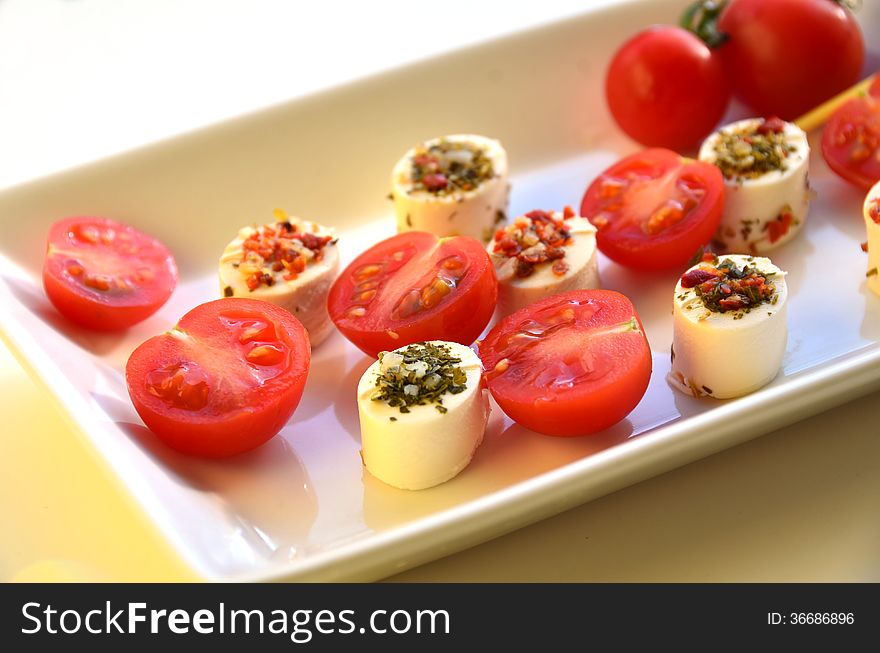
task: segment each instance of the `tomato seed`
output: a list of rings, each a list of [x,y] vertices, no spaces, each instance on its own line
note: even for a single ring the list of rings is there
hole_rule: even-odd
[[[83,226],[74,232],[74,236],[83,241],[93,244],[97,244],[100,235],[98,229],[92,226]]]
[[[373,277],[381,271],[382,266],[378,264],[369,264],[359,267],[354,273],[354,279],[357,281],[361,281]]]
[[[239,343],[244,344],[257,340],[267,341],[276,339],[276,334],[275,329],[270,324],[259,321],[247,321],[239,336]]]
[[[418,312],[422,308],[421,301],[421,294],[419,290],[413,289],[405,294],[399,301],[392,313],[393,319],[404,319]]]
[[[377,289],[380,283],[379,279],[369,279],[356,284],[355,290],[360,292],[366,290]]]
[[[421,302],[424,308],[428,309],[435,306],[447,295],[451,292],[453,285],[441,278],[436,278],[432,283],[422,289],[421,294]]]
[[[101,291],[108,291],[111,287],[111,278],[106,275],[96,274],[90,274],[85,275],[83,279],[83,284],[90,288]]]
[[[444,260],[442,264],[442,268],[449,270],[459,270],[465,267],[465,262],[460,258],[455,256],[451,256]]]
[[[154,370],[147,375],[146,382],[147,391],[152,395],[161,399],[173,407],[188,410],[199,410],[208,404],[209,390],[205,374],[192,363],[182,362]]]
[[[666,203],[652,213],[648,220],[643,226],[644,231],[650,235],[654,235],[675,224],[683,219],[684,215],[683,208],[680,203],[675,200],[668,200]]]
[[[599,197],[602,199],[609,199],[619,196],[627,184],[621,180],[607,178],[602,181],[599,190]]]
[[[248,361],[255,364],[263,366],[272,366],[283,362],[285,352],[281,349],[273,345],[259,345],[250,350],[245,356]]]
[[[865,161],[872,155],[872,150],[864,144],[858,143],[852,150],[850,154],[850,160],[855,163],[860,163]]]

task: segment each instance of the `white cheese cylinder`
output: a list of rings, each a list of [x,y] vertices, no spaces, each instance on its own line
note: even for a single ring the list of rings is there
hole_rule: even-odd
[[[812,193],[809,186],[808,167],[810,150],[806,134],[794,124],[786,122],[784,129],[785,141],[794,149],[786,156],[784,169],[769,171],[754,178],[724,177],[726,194],[722,219],[714,243],[725,252],[763,253],[777,248],[792,239],[802,227],[806,218]],[[726,125],[705,140],[699,151],[699,160],[715,164],[718,157],[715,149],[724,133],[734,133],[755,128],[763,122],[761,118],[750,118]]]
[[[435,139],[424,143],[425,148],[442,141],[470,143],[483,150],[491,162],[494,176],[481,182],[476,188],[466,191],[458,189],[442,194],[413,187],[412,178],[413,158],[417,148],[410,149],[394,166],[391,177],[392,189],[391,193],[394,203],[398,232],[413,230],[425,231],[440,237],[463,235],[486,241],[493,235],[495,225],[506,219],[509,190],[507,155],[499,141],[474,134],[458,134]]]
[[[265,301],[286,309],[299,319],[308,332],[311,346],[315,347],[325,340],[333,330],[327,307],[327,300],[331,286],[339,271],[340,262],[338,248],[334,242],[329,242],[323,247],[321,260],[308,262],[304,270],[291,280],[283,280],[283,272],[276,273],[267,268],[266,272],[273,275],[274,285],[262,285],[251,291],[247,284],[247,275],[243,273],[242,260],[244,242],[258,230],[253,226],[242,228],[236,238],[229,243],[220,258],[219,273],[221,292],[223,296],[243,297]],[[334,237],[333,230],[314,222],[291,217],[288,221],[300,231],[323,237]],[[278,228],[278,222],[267,226]]]
[[[381,361],[374,362],[361,377],[357,391],[363,462],[368,471],[383,482],[402,489],[417,490],[432,487],[453,478],[469,464],[476,449],[482,441],[489,415],[488,391],[481,384],[482,370],[480,360],[470,348],[453,342],[433,341],[433,344],[448,347],[451,354],[461,360],[460,367],[466,372],[466,389],[458,394],[446,393],[441,397],[446,413],[439,412],[435,403],[410,406],[408,413],[401,413],[399,408],[390,406],[385,400],[372,400],[377,391],[376,380],[381,374]]]
[[[673,307],[673,334],[672,365],[668,380],[678,390],[696,396],[706,395],[720,399],[738,397],[749,393],[767,384],[777,375],[785,352],[787,340],[787,289],[783,272],[766,258],[743,255],[719,256],[719,261],[732,260],[739,268],[747,264],[764,273],[773,273],[772,282],[775,287],[775,303],[762,303],[746,311],[713,312],[705,307],[695,288],[683,288],[681,280],[676,284]]]
[[[868,258],[867,281],[867,287],[876,294],[880,296],[880,182],[877,182],[869,192],[865,200],[863,209],[867,235]]]
[[[516,259],[494,252],[495,242],[491,240],[487,248],[495,267],[498,285],[497,315],[501,318],[543,298],[572,290],[600,288],[600,282],[598,270],[595,227],[583,217],[575,216],[565,220],[566,227],[571,234],[571,243],[563,246],[566,255],[561,259],[569,268],[561,276],[553,271],[553,261],[537,264],[529,276],[520,278],[516,274]],[[552,216],[561,219],[563,215],[555,211]]]

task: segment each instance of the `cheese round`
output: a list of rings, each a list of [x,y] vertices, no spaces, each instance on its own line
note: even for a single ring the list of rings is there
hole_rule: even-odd
[[[724,176],[726,194],[722,219],[715,239],[717,247],[727,252],[763,253],[775,249],[792,239],[802,227],[807,216],[811,194],[808,178],[808,167],[810,150],[806,134],[793,123],[784,122],[784,141],[791,150],[784,158],[783,168],[768,171],[756,176]],[[719,156],[717,149],[724,135],[753,131],[764,122],[762,118],[751,118],[728,124],[708,137],[699,150],[699,160],[718,165]]]
[[[465,235],[487,242],[493,233],[495,225],[506,219],[509,190],[507,155],[499,141],[474,134],[458,134],[433,139],[408,151],[394,166],[391,177],[392,195],[399,232],[414,230],[425,231],[441,237]],[[413,178],[414,160],[419,151],[429,150],[432,146],[447,147],[443,144],[466,144],[480,151],[491,162],[492,176],[479,182],[474,189],[464,190],[451,186],[439,192],[433,192],[415,183]],[[466,149],[448,153],[447,158],[459,157],[462,165],[468,165],[471,157]]]
[[[876,294],[880,295],[880,182],[877,182],[869,192],[865,200],[863,210],[866,227],[867,236],[868,258],[867,283],[868,288]]]
[[[562,220],[566,229],[570,234],[570,241],[559,247],[565,253],[563,258],[535,264],[527,276],[520,276],[517,272],[517,259],[495,251],[498,243],[494,240],[489,243],[487,250],[494,265],[498,282],[497,312],[499,317],[504,317],[545,297],[573,290],[600,288],[600,281],[598,271],[596,239],[596,228],[585,218],[578,216],[564,218],[562,213],[552,212],[554,220]],[[553,271],[557,261],[563,263],[564,272]],[[514,221],[514,226],[524,219],[528,220],[527,216],[521,216]]]
[[[319,257],[306,248],[301,248],[304,257],[308,259],[303,270],[296,273],[295,278],[285,280],[286,269],[274,270],[270,262],[256,258],[248,259],[245,255],[245,241],[265,228],[280,229],[281,222],[260,226],[250,226],[242,228],[236,237],[227,246],[219,261],[219,273],[221,292],[223,296],[245,297],[269,302],[286,309],[301,321],[308,332],[312,347],[320,345],[334,329],[327,308],[327,300],[330,288],[338,273],[340,264],[338,251],[333,230],[314,222],[285,216],[285,221],[299,232],[332,239],[323,246]],[[262,283],[252,291],[248,284],[248,277],[254,273],[270,275],[272,285]]]
[[[387,484],[403,489],[416,490],[432,487],[453,478],[469,464],[484,435],[489,414],[488,392],[481,384],[482,367],[479,359],[470,348],[453,342],[431,341],[433,345],[448,348],[449,353],[460,360],[459,366],[466,374],[465,390],[456,394],[447,392],[442,395],[442,414],[435,402],[409,406],[409,412],[404,413],[384,400],[373,400],[379,390],[376,383],[388,361],[378,360],[369,367],[360,379],[357,395],[364,465],[371,474]],[[391,353],[400,353],[408,347],[402,347]]]
[[[729,259],[739,268],[749,265],[764,274],[773,274],[767,280],[775,286],[775,292],[771,300],[752,307],[748,310],[714,312],[705,307],[695,288],[683,288],[681,278],[676,285],[673,304],[673,328],[672,367],[668,378],[673,387],[693,396],[709,396],[720,399],[738,397],[749,393],[767,384],[777,375],[786,349],[787,337],[786,307],[787,291],[784,272],[774,265],[766,258],[747,255],[727,255],[719,257],[719,264]],[[688,271],[700,268],[700,263]]]

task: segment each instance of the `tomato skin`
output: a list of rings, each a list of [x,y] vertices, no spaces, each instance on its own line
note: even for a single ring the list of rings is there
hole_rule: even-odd
[[[683,151],[696,146],[720,121],[729,103],[730,87],[720,58],[692,33],[675,26],[654,26],[635,35],[617,51],[606,73],[605,88],[607,102],[617,124],[632,138],[645,146],[662,147]]]
[[[506,317],[493,328],[479,346],[489,390],[505,414],[522,426],[547,435],[570,437],[592,434],[616,424],[632,411],[646,392],[652,371],[651,352],[639,319],[631,302],[622,294],[607,290],[578,290],[545,298]],[[575,318],[579,327],[556,330],[546,337],[550,339],[549,350],[561,355],[589,353],[597,373],[595,378],[582,380],[547,397],[546,390],[528,379],[529,370],[552,370],[556,359],[539,351],[537,346],[530,349],[512,347],[508,339],[541,316],[569,306],[578,301],[596,310],[594,314]],[[629,323],[634,320],[639,329],[599,335],[601,329]],[[504,373],[498,374],[499,362],[509,361]]]
[[[769,116],[775,115],[787,120],[793,120],[855,83],[858,79],[864,60],[864,42],[858,25],[850,12],[831,0],[731,0],[721,14],[717,29],[730,37],[720,48],[719,52],[729,75],[735,95],[752,108],[758,115]]]
[[[880,180],[880,75],[871,85],[867,95],[851,99],[836,110],[827,123],[823,132],[821,146],[823,158],[833,171],[848,182],[867,190]]]
[[[587,189],[581,203],[580,214],[597,226],[597,246],[606,256],[627,267],[644,270],[659,270],[683,267],[699,248],[709,242],[717,230],[722,216],[725,191],[723,177],[716,166],[700,161],[683,158],[675,152],[654,147],[626,157],[610,167],[595,179]],[[684,181],[693,186],[700,198],[692,197],[694,204],[679,221],[654,233],[646,231],[651,218],[666,200],[683,200],[677,185]],[[645,182],[634,182],[623,190],[619,197],[607,198],[603,186],[611,180],[625,180],[633,174],[645,177]],[[608,212],[609,201],[619,203],[621,208],[610,212],[607,225],[601,220]]]
[[[440,238],[425,232],[412,231],[402,233],[380,242],[358,256],[339,276],[331,289],[328,300],[328,309],[332,320],[343,335],[366,354],[375,358],[382,351],[389,351],[411,343],[432,340],[444,340],[470,346],[490,321],[496,305],[498,288],[493,264],[482,244],[475,239],[463,236]],[[421,281],[435,269],[435,262],[454,256],[467,262],[467,272],[450,293],[434,306],[399,319],[392,316],[392,308],[404,293],[422,285]],[[350,311],[357,306],[351,299],[358,293],[356,278],[358,271],[376,264],[386,264],[390,266],[375,299],[364,307],[366,315],[352,318]],[[394,267],[391,256],[397,252],[406,252],[401,265]]]
[[[47,240],[47,251],[42,271],[43,284],[48,298],[58,311],[74,323],[93,330],[110,331],[125,329],[149,317],[167,301],[177,284],[178,273],[173,257],[168,249],[159,241],[131,227],[107,218],[82,216],[74,216],[57,221],[50,228]],[[73,264],[81,264],[85,274],[130,274],[140,268],[149,270],[149,279],[139,279],[136,285],[126,291],[113,290],[103,291],[89,287],[68,272]],[[93,234],[114,234],[111,242],[103,242],[99,236],[95,242],[86,241],[79,236],[86,230]]]
[[[199,305],[182,317],[174,331],[178,336],[167,333],[148,339],[131,354],[126,366],[125,373],[129,394],[136,410],[148,428],[168,446],[185,454],[210,458],[229,457],[252,449],[273,438],[290,419],[301,399],[310,365],[311,351],[307,333],[301,323],[287,311],[266,302],[242,298],[225,298]],[[197,408],[172,404],[157,395],[150,386],[155,374],[180,365],[196,371],[196,379],[206,383],[205,396],[196,402]],[[269,335],[261,337],[287,353],[287,357],[275,366],[263,368],[248,363],[243,352],[250,351],[238,341],[245,329],[229,325],[230,321],[250,323],[254,321],[271,325]],[[267,368],[272,375],[260,382],[255,379]]]

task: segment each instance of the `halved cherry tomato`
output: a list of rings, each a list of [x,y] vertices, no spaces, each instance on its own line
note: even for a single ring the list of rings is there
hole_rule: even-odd
[[[650,348],[632,303],[623,294],[606,290],[577,290],[549,297],[511,314],[493,328],[479,346],[489,390],[503,411],[517,423],[540,433],[559,436],[575,436],[593,433],[612,426],[632,411],[647,390],[652,368]]]
[[[878,75],[869,90],[867,95],[849,100],[834,113],[826,125],[823,133],[821,146],[823,157],[833,171],[846,180],[867,190],[880,180],[880,75]]]
[[[684,158],[672,151],[663,149],[648,149],[623,159],[603,172],[588,188],[582,201],[580,213],[597,227],[597,245],[604,254],[620,264],[639,269],[653,270],[683,266],[699,248],[709,242],[720,224],[724,198],[724,185],[721,173],[715,165]]]
[[[289,312],[266,302],[241,298],[226,298],[205,303],[188,312],[171,331],[147,340],[134,351],[127,362],[125,373],[130,396],[137,411],[149,429],[172,448],[187,454],[209,457],[225,457],[252,449],[273,437],[288,421],[300,401],[310,364],[310,347],[307,334],[301,323]]]
[[[97,217],[70,217],[54,223],[49,232],[42,276],[48,298],[62,314],[75,323],[95,330],[114,330],[123,329],[143,320],[160,308],[170,296],[177,283],[177,269],[170,251],[157,240],[133,228],[109,219]]]
[[[497,299],[497,283],[493,265],[483,245],[473,238],[459,236],[439,239],[430,233],[414,231],[400,234],[380,242],[359,256],[344,270],[331,289],[328,302],[330,316],[343,335],[368,355],[375,357],[382,351],[395,349],[411,343],[432,340],[446,340],[468,345],[476,339],[491,319]]]

